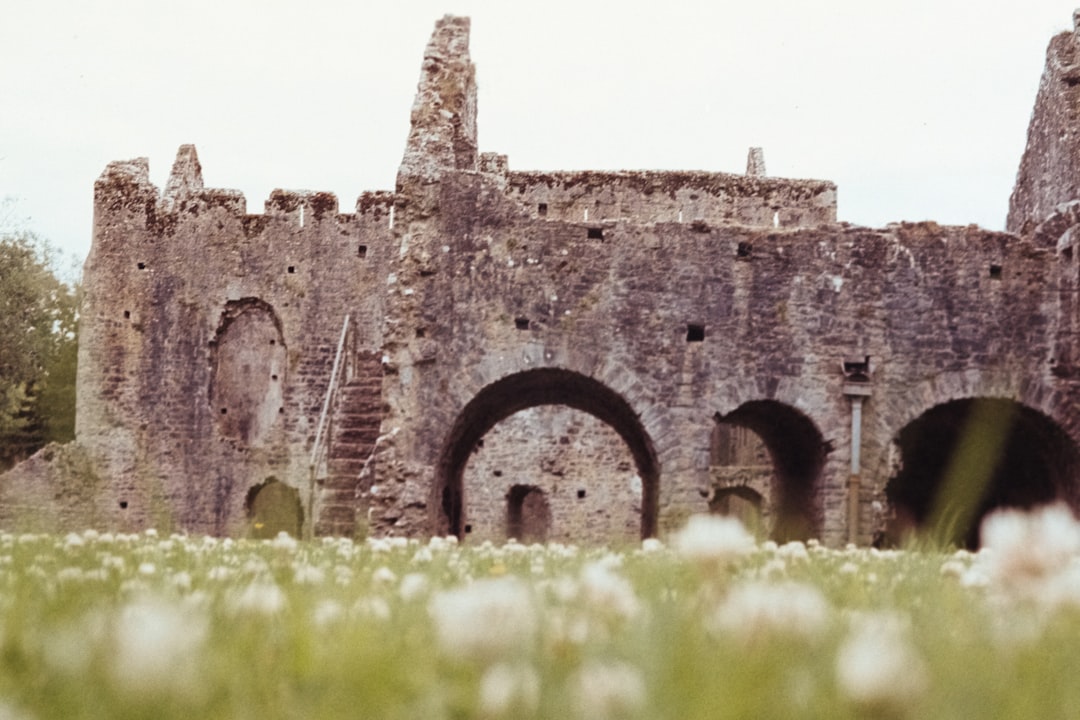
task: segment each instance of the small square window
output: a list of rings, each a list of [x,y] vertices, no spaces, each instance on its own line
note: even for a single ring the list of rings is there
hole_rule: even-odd
[[[703,342],[705,338],[705,329],[704,325],[698,324],[688,324],[687,329],[686,342]]]

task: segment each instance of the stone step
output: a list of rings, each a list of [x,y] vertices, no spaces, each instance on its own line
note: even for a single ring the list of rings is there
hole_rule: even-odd
[[[356,482],[353,480],[344,486],[332,488],[325,485],[320,493],[320,502],[324,508],[328,506],[343,506],[347,505],[351,507],[355,505],[356,487]]]
[[[336,427],[340,429],[365,428],[373,427],[378,428],[381,423],[381,414],[376,412],[349,411],[336,416],[334,422]]]
[[[331,458],[327,464],[327,473],[328,477],[338,476],[351,477],[356,478],[362,470],[367,461],[368,457],[366,454],[364,457],[343,457]]]
[[[354,504],[324,504],[320,510],[320,523],[341,523],[346,524],[351,528],[355,523],[356,512]]]
[[[339,427],[334,434],[334,441],[334,445],[367,444],[374,443],[379,434],[379,427],[365,427],[343,428]]]
[[[332,446],[327,461],[332,462],[340,460],[353,460],[362,462],[367,460],[371,453],[374,447],[373,443],[347,444],[346,445],[336,444]]]

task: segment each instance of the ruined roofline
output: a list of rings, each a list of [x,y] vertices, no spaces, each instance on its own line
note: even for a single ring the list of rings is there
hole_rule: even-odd
[[[643,192],[672,192],[679,189],[697,189],[705,191],[724,191],[750,195],[774,188],[805,188],[808,193],[814,193],[837,190],[836,184],[829,180],[785,178],[699,170],[593,170],[561,171],[523,170],[507,172],[507,181],[512,186],[537,183],[553,185],[572,185],[576,184],[599,188],[608,183],[617,182],[633,186]]]
[[[273,189],[264,203],[264,213],[248,213],[246,196],[240,190],[221,188],[208,188],[203,185],[201,168],[194,145],[180,145],[171,173],[163,191],[149,179],[149,161],[146,157],[110,162],[94,183],[95,202],[111,209],[122,207],[129,201],[137,199],[141,201],[154,200],[156,215],[174,215],[194,205],[225,208],[230,214],[245,217],[279,216],[306,211],[317,217],[327,214],[338,216],[353,214],[340,212],[340,204],[336,193],[324,191]],[[388,211],[393,206],[395,195],[390,190],[363,191],[356,199],[354,213],[365,214],[380,208]]]

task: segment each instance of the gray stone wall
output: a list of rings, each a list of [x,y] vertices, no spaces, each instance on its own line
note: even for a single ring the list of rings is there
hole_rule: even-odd
[[[383,289],[394,241],[390,224],[392,195],[362,195],[355,213],[339,214],[337,199],[329,193],[274,191],[260,216],[247,214],[244,196],[235,191],[204,188],[194,147],[184,146],[180,151],[164,196],[148,181],[146,160],[111,164],[95,184],[95,240],[84,270],[86,296],[81,316],[77,440],[102,461],[108,484],[103,503],[109,522],[119,525],[169,524],[195,532],[243,533],[247,492],[272,477],[309,495],[308,459],[344,317],[350,313],[358,329],[358,345],[373,350],[380,345]]]

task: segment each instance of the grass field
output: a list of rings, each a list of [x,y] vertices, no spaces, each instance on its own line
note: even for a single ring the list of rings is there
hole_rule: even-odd
[[[237,541],[197,537],[84,533],[60,536],[0,534],[0,720],[11,718],[589,718],[1067,718],[1080,713],[1080,530],[1069,512],[1054,507],[1036,515],[996,515],[984,528],[984,549],[976,554],[826,549],[814,543],[755,544],[733,520],[697,519],[667,542],[620,550],[518,545],[465,547],[441,538],[425,543],[401,540]]]

